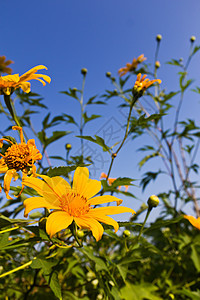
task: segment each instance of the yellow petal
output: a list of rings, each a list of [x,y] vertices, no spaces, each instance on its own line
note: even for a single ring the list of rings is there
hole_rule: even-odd
[[[99,241],[101,238],[104,231],[104,230],[101,224],[93,218],[89,218],[85,216],[86,217],[74,217],[74,220],[79,227],[82,228],[87,228],[91,230],[94,237],[95,237],[96,241]]]
[[[24,82],[20,83],[17,87],[21,87],[21,88],[25,93],[29,93],[30,91],[31,84],[28,82]]]
[[[115,202],[119,203],[118,205],[122,203],[122,200],[116,197],[109,195],[106,195],[102,196],[98,196],[91,199],[89,199],[87,203],[91,205],[95,205],[107,203],[117,201]]]
[[[88,199],[97,194],[101,188],[101,182],[96,180],[89,179],[89,170],[85,167],[77,167],[77,168],[75,171],[73,181],[73,190],[76,190],[76,192],[82,195]]]
[[[90,215],[93,219],[94,217],[97,221],[113,226],[114,228],[116,233],[118,231],[119,227],[118,223],[113,219],[111,217],[103,215],[99,215],[97,216],[96,214],[92,214],[93,210],[92,210],[87,214]],[[91,211],[91,215],[90,213]]]
[[[37,191],[37,193],[44,197],[45,197],[46,201],[50,202],[52,204],[50,205],[58,206],[60,205],[59,196],[49,185],[42,180],[31,176],[32,177],[24,177],[22,181],[23,185],[25,185],[30,187]]]
[[[8,200],[9,199],[13,199],[9,196],[8,192],[9,194],[10,188],[10,184],[12,179],[16,172],[16,170],[12,169],[11,169],[7,171],[4,177],[4,190],[6,194]]]
[[[195,217],[191,216],[189,216],[185,215],[184,218],[188,220],[193,226],[200,230],[200,217],[196,219]]]
[[[24,216],[27,217],[30,211],[37,208],[41,208],[54,209],[60,209],[60,207],[56,206],[53,205],[49,202],[43,197],[31,197],[26,199],[23,204],[24,204],[25,208]]]
[[[91,210],[90,209],[90,213],[92,210],[94,214],[95,212],[98,217],[99,213],[100,215],[104,214],[107,215],[111,215],[123,213],[129,212],[133,214],[136,212],[133,209],[121,206],[110,206],[108,207],[103,207],[95,208]]]
[[[70,192],[68,191],[71,191],[71,187],[67,181],[61,177],[59,176],[52,177],[52,178],[48,176],[44,175],[37,175],[40,177],[44,179],[49,186],[49,187],[53,189],[56,194],[60,197],[61,197],[66,194]]]
[[[73,221],[73,217],[68,214],[64,211],[58,211],[54,212],[47,218],[46,229],[47,232],[50,236],[51,237],[56,233],[62,230],[63,229],[67,228],[72,222]]]
[[[32,68],[28,71],[22,75],[20,77],[20,81],[25,81],[29,79],[27,78],[31,77],[29,76],[37,72],[39,70],[44,69],[48,70],[46,69],[48,68],[43,65],[39,65],[37,66]]]

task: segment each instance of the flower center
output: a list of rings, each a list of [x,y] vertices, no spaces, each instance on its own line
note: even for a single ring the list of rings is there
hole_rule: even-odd
[[[14,144],[10,147],[9,147],[5,153],[4,158],[4,160],[7,165],[9,169],[14,169],[17,171],[22,170],[28,167],[31,167],[33,163],[32,157],[31,157],[29,148],[27,144],[23,143],[19,144]]]
[[[87,204],[87,199],[79,194],[75,192],[65,194],[61,199],[60,197],[60,205],[61,209],[65,211],[70,215],[76,217],[80,217],[78,216],[84,215],[89,212],[90,208],[91,209],[89,204]]]

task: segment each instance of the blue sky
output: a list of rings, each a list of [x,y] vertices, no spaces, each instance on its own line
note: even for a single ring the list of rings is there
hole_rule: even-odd
[[[52,116],[64,112],[78,117],[78,106],[70,99],[58,92],[66,90],[70,87],[81,88],[81,68],[86,67],[88,71],[85,96],[87,98],[95,94],[101,95],[105,88],[112,88],[105,74],[109,70],[116,77],[118,69],[142,53],[148,58],[147,62],[153,64],[156,45],[155,38],[157,34],[162,34],[163,38],[160,49],[159,59],[161,63],[161,68],[158,75],[162,80],[162,85],[168,90],[176,90],[178,83],[176,74],[178,70],[166,64],[171,58],[187,57],[190,45],[189,40],[193,34],[197,37],[196,43],[199,44],[200,24],[199,14],[200,8],[199,0],[185,1],[176,1],[170,0],[166,1],[154,0],[150,1],[118,0],[104,0],[100,1],[84,0],[75,1],[61,0],[7,1],[2,0],[0,16],[1,20],[1,42],[0,55],[4,55],[15,62],[13,69],[14,73],[22,74],[34,66],[42,64],[49,68],[44,72],[52,78],[51,84],[44,87],[37,82],[32,83],[32,90],[44,96],[44,102],[52,112]],[[121,176],[127,176],[137,178],[141,177],[137,165],[139,155],[136,151],[139,145],[128,142],[115,165],[111,174],[112,177]],[[99,108],[99,112],[104,116],[94,124],[96,132],[113,117],[114,122],[118,121],[123,123],[123,114],[116,108],[120,102],[115,103],[113,99],[107,107]],[[196,80],[196,85],[200,84],[200,58],[198,53],[188,70]],[[141,194],[139,189],[131,188],[133,192],[145,201],[149,194],[160,192],[155,185],[147,190],[145,194]],[[193,116],[197,118],[199,109],[191,110],[191,103],[187,102],[184,107],[183,117]],[[36,128],[40,130],[40,122],[44,116],[40,115],[37,120]],[[195,95],[195,105],[199,103],[199,98]],[[59,155],[65,153],[61,146]],[[94,176],[99,177],[100,169]],[[105,163],[103,172],[109,165]],[[122,130],[117,132],[122,135]],[[125,200],[127,205],[130,200]],[[73,137],[69,137],[69,143]],[[127,154],[130,158],[127,162]]]

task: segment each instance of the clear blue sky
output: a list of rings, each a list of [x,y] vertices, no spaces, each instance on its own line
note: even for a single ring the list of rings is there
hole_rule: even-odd
[[[164,63],[172,58],[187,57],[189,50],[189,40],[192,35],[197,36],[197,45],[200,41],[200,20],[199,16],[200,6],[200,0],[182,1],[170,0],[166,1],[154,0],[150,1],[118,0],[88,0],[82,1],[56,0],[12,1],[1,0],[0,18],[1,22],[1,42],[0,55],[6,55],[8,59],[12,59],[15,63],[13,67],[14,73],[22,74],[34,66],[42,64],[48,67],[47,73],[52,79],[51,84],[43,87],[37,82],[32,83],[33,91],[42,94],[45,99],[45,104],[49,106],[53,116],[62,112],[77,115],[77,106],[72,100],[58,93],[71,87],[81,88],[81,79],[80,70],[85,66],[88,70],[86,86],[86,97],[103,93],[105,88],[112,88],[105,76],[105,71],[111,71],[115,77],[118,69],[142,53],[148,58],[148,63],[153,63],[156,44],[155,40],[156,34],[162,34],[163,38],[161,45],[159,59],[162,65],[159,75],[163,82],[163,86],[170,90],[177,89],[176,70]],[[136,151],[138,145],[129,143],[121,153],[118,161],[111,172],[112,177],[121,176],[126,176],[137,178],[141,176],[137,167],[138,155]],[[95,127],[97,132],[112,116],[116,119],[123,122],[123,115],[118,110],[113,110],[112,105],[116,107],[118,103],[111,102],[111,106],[100,108],[100,113],[104,114],[103,119],[97,121]],[[200,58],[198,54],[190,68],[193,77],[197,79],[196,86],[200,84]],[[149,193],[157,193],[155,184],[154,191],[150,188],[143,197],[136,188],[131,190],[145,199]],[[186,104],[185,109],[186,116],[198,116],[198,114],[191,111],[191,106]],[[36,127],[40,130],[40,121],[44,118],[40,114]],[[104,169],[105,173],[109,164],[105,163]],[[127,152],[131,160],[127,162]],[[95,176],[100,177],[100,169]]]

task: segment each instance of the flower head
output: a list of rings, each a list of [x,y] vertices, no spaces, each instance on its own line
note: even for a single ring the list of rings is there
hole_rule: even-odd
[[[118,71],[119,76],[121,77],[128,73],[129,72],[135,71],[135,70],[137,67],[139,63],[141,63],[147,59],[147,58],[144,57],[144,54],[140,55],[138,58],[134,58],[132,62],[133,63],[128,63],[127,62],[126,67],[120,68]]]
[[[31,210],[42,207],[53,210],[47,219],[46,228],[47,233],[52,237],[56,233],[66,228],[74,221],[81,229],[84,228],[91,230],[93,235],[97,241],[101,239],[103,232],[103,228],[99,221],[113,226],[116,232],[119,227],[118,223],[110,217],[108,215],[116,214],[126,212],[136,213],[131,209],[126,207],[120,206],[99,207],[95,208],[94,206],[114,201],[122,203],[123,201],[113,196],[108,195],[93,197],[95,195],[101,190],[101,182],[96,180],[89,179],[89,170],[85,167],[79,167],[75,170],[72,189],[66,180],[58,176],[51,178],[45,175],[37,175],[44,179],[44,181],[33,177],[27,177],[23,178],[23,184],[36,190],[41,197],[33,197],[29,198],[24,201],[25,211],[24,215],[27,217],[28,214]]]
[[[11,74],[12,73],[12,69],[9,67],[8,66],[12,63],[14,62],[11,60],[7,60],[6,62],[6,56],[0,56],[0,74],[3,73]]]
[[[184,218],[188,220],[193,226],[200,230],[200,217],[196,218],[192,216],[184,215]]]
[[[146,74],[142,76],[141,73],[139,73],[135,82],[133,89],[133,96],[137,98],[141,97],[146,90],[148,88],[156,82],[158,82],[160,85],[162,81],[159,79],[149,80],[151,79],[146,78],[147,76]]]
[[[11,141],[5,138],[0,139],[0,146],[2,146],[4,141],[8,141],[11,145],[4,154],[0,154],[2,157],[0,160],[0,173],[5,173],[4,180],[4,190],[8,199],[12,199],[8,194],[10,190],[10,184],[13,177],[15,181],[18,177],[17,171],[22,171],[24,177],[30,171],[30,169],[34,176],[36,172],[36,168],[34,164],[36,160],[42,160],[42,155],[36,147],[34,138],[29,140],[25,143],[24,141],[22,128],[14,125],[11,129],[20,131],[20,143],[18,144]],[[21,191],[21,193],[23,189],[23,185]]]
[[[29,93],[31,85],[29,81],[34,79],[39,81],[44,85],[42,86],[46,85],[46,82],[50,83],[51,79],[49,76],[42,74],[35,74],[38,70],[43,69],[47,69],[46,67],[42,65],[38,65],[27,72],[20,76],[17,74],[4,76],[0,76],[0,94],[3,94],[8,95],[12,94],[15,89],[20,88],[26,93]]]

